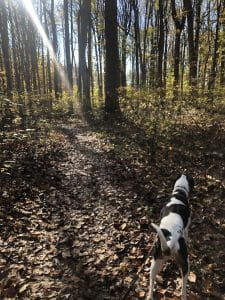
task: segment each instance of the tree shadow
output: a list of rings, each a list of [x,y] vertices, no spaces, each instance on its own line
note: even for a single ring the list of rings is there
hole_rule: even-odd
[[[169,143],[171,150],[161,145],[158,149],[156,160],[152,161],[149,148],[149,137],[145,131],[128,120],[124,119],[115,119],[113,123],[104,122],[97,120],[89,121],[87,125],[81,127],[61,126],[56,129],[65,136],[69,142],[65,155],[56,149],[54,155],[48,152],[38,156],[32,151],[26,159],[27,151],[17,163],[18,170],[14,170],[12,181],[19,189],[15,197],[24,209],[13,215],[11,220],[6,218],[5,227],[10,227],[9,234],[5,236],[5,240],[15,234],[20,235],[18,240],[23,239],[24,234],[29,235],[28,227],[32,226],[29,212],[26,216],[26,200],[37,199],[40,210],[37,215],[38,222],[43,222],[43,232],[50,232],[54,235],[54,239],[50,241],[40,239],[42,234],[40,227],[35,228],[40,236],[29,236],[33,243],[30,251],[36,250],[41,242],[44,249],[51,249],[49,243],[55,246],[54,254],[50,254],[49,261],[54,261],[53,268],[48,276],[37,278],[43,281],[49,277],[54,283],[52,289],[58,288],[58,299],[63,299],[65,295],[73,299],[121,299],[126,289],[125,278],[134,275],[141,263],[139,259],[129,258],[136,247],[141,254],[148,252],[149,234],[151,232],[150,219],[158,218],[161,207],[167,201],[172,189],[173,173],[175,177],[180,164],[188,167],[192,166],[195,175],[200,176],[204,171],[202,151],[212,153],[208,160],[211,168],[208,172],[216,171],[222,158],[213,152],[218,151],[217,141],[220,147],[225,145],[225,136],[223,130],[208,128],[198,132],[195,127],[187,126],[174,129],[174,134]],[[214,137],[216,132],[215,144],[206,147],[208,139]],[[63,167],[57,168],[61,161],[67,163]],[[25,264],[29,267],[30,262],[28,257]],[[97,134],[97,138],[92,138],[93,132]],[[164,145],[169,145],[167,140]],[[112,256],[116,261],[111,261]],[[103,238],[102,242],[98,235]],[[20,257],[22,262],[25,258]]]
[[[109,212],[117,209],[118,215],[110,213],[110,228],[117,228],[119,232],[123,226],[132,221],[139,229],[139,233],[144,233],[147,237],[151,231],[150,224],[145,218],[158,218],[161,207],[168,199],[172,189],[173,175],[178,176],[176,171],[180,171],[180,165],[191,170],[197,178],[203,176],[205,170],[204,159],[204,153],[208,152],[213,154],[213,160],[217,168],[222,159],[215,158],[213,152],[219,150],[216,145],[207,145],[208,139],[215,136],[215,128],[204,128],[200,130],[193,126],[176,127],[171,138],[166,140],[164,145],[159,145],[156,161],[149,160],[149,138],[145,131],[128,120],[122,119],[116,119],[111,123],[93,120],[89,121],[87,127],[78,134],[71,129],[65,128],[58,129],[67,135],[77,152],[81,154],[86,162],[91,165],[91,169],[81,176],[83,190],[88,189],[88,198],[84,201],[85,195],[78,200],[74,194],[70,194],[80,205],[74,204],[84,215],[91,215],[95,206],[100,205],[100,210],[105,209]],[[75,271],[77,266],[71,267],[70,259],[66,260],[67,267],[71,268],[71,272],[79,277],[82,282],[78,289],[78,294],[87,299],[115,299],[127,287],[123,282],[118,285],[118,281],[131,274],[131,265],[138,265],[137,262],[130,262],[130,267],[118,276],[113,276],[113,272],[104,276],[104,272],[108,264],[106,262],[96,268],[94,262],[88,263],[89,255],[87,255],[87,259],[79,253],[73,257],[80,267],[80,273]],[[131,226],[128,240],[120,233],[121,240],[126,246],[121,252],[116,263],[118,266],[128,258],[132,247],[131,241],[135,240]],[[92,140],[82,139],[88,132],[94,132],[100,135],[104,141],[108,141],[113,147],[99,152]],[[142,244],[140,241],[137,247],[141,248],[142,254],[146,251],[148,242],[145,240]],[[225,141],[223,129],[219,133],[220,147]],[[92,228],[97,228],[96,217],[89,222]],[[116,238],[111,245],[112,250],[117,242]],[[95,247],[91,238],[88,246]],[[105,193],[107,186],[111,189],[109,194]],[[151,176],[155,173],[155,178],[147,176],[150,171]],[[151,210],[143,210],[146,205]],[[144,158],[139,159],[139,155],[143,154]],[[113,285],[118,287],[111,291]],[[192,214],[196,217],[198,211]],[[88,203],[92,203],[87,210]],[[195,199],[192,204],[195,208]],[[141,208],[141,214],[137,213]],[[128,215],[129,221],[125,221]],[[82,229],[79,233],[82,237]],[[72,181],[70,186],[74,187]],[[110,291],[115,294],[111,296]],[[63,280],[67,281],[66,276]],[[90,288],[91,292],[86,291]]]

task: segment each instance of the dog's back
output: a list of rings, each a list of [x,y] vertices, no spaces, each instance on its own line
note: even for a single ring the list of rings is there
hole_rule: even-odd
[[[193,178],[189,179],[186,175],[181,175],[175,183],[171,199],[161,211],[161,221],[159,226],[153,223],[152,225],[158,234],[159,240],[156,244],[150,271],[150,285],[148,299],[153,299],[153,288],[156,275],[160,270],[164,262],[172,255],[176,260],[181,269],[182,277],[182,299],[186,300],[186,284],[189,270],[189,266],[187,249],[186,242],[188,234],[188,227],[190,223],[190,214],[188,200],[190,189],[193,189]]]

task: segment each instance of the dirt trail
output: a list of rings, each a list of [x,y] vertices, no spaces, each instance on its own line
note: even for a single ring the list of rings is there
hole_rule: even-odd
[[[50,134],[48,142],[32,141],[27,142],[27,148],[23,156],[18,148],[17,162],[11,175],[3,179],[4,185],[1,189],[2,198],[1,202],[0,277],[0,299],[7,299],[122,299],[128,289],[153,241],[149,238],[151,230],[150,221],[157,221],[161,207],[169,196],[172,189],[172,178],[179,168],[175,165],[176,157],[163,158],[161,153],[156,163],[151,163],[147,141],[140,131],[130,131],[123,123],[112,128],[106,127],[104,132],[101,128],[94,130],[80,120],[75,120],[68,125],[59,125],[54,127],[54,134]],[[225,294],[224,285],[225,254],[224,249],[225,211],[222,205],[224,193],[220,179],[206,184],[203,179],[203,171],[196,166],[193,173],[197,178],[197,191],[192,198],[193,220],[190,233],[191,243],[190,250],[192,270],[189,286],[191,299],[222,299]],[[177,280],[178,272],[174,264],[169,264],[159,278],[157,298],[161,299],[165,296],[172,299],[178,299],[179,284]],[[148,261],[127,299],[143,299],[147,290],[149,265]]]

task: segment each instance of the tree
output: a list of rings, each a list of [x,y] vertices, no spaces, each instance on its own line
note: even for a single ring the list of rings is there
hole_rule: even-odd
[[[216,76],[217,66],[218,57],[219,41],[219,34],[220,24],[221,8],[221,4],[222,6],[221,0],[216,0],[216,17],[217,15],[216,22],[215,36],[214,43],[214,48],[212,60],[211,70],[209,76],[208,88],[209,90],[214,89],[215,85]]]
[[[70,51],[70,41],[69,24],[69,15],[68,0],[64,0],[64,12],[65,30],[65,45],[66,63],[66,68],[69,82],[72,88],[73,83],[72,72],[72,67]]]
[[[98,87],[98,91],[99,99],[103,99],[103,87],[104,83],[103,76],[103,63],[104,49],[103,49],[105,33],[104,30],[104,18],[104,5],[103,0],[96,0],[92,14],[92,28],[94,41],[94,45],[96,64],[97,79]]]
[[[187,16],[188,34],[189,63],[190,67],[189,78],[189,82],[192,87],[196,87],[197,83],[197,76],[198,70],[197,66],[198,62],[198,53],[199,41],[200,19],[200,14],[202,2],[202,0],[199,0],[195,1],[195,5],[196,11],[194,11],[194,7],[192,1],[193,0],[183,0],[184,8]],[[194,20],[196,24],[196,30],[194,30]],[[196,14],[196,21],[194,18]]]
[[[127,63],[127,39],[130,32],[131,24],[131,15],[132,7],[130,1],[122,0],[120,1],[119,2],[120,6],[119,15],[121,29],[120,33],[121,37],[121,85],[122,87],[126,87],[127,83],[126,77]]]
[[[164,15],[165,13],[164,2],[163,0],[159,0],[159,5],[158,9],[159,17],[159,29],[158,48],[158,54],[157,73],[157,85],[159,88],[163,87],[163,63],[164,45],[165,39],[164,32],[165,28],[164,27]]]
[[[225,0],[223,0],[221,6],[222,4],[221,21],[222,28],[221,35],[221,57],[220,74],[220,85],[223,86],[225,85]]]
[[[10,6],[10,9],[11,13],[9,13],[9,19],[11,26],[10,26],[12,45],[12,50],[13,62],[15,78],[15,86],[18,93],[21,94],[23,90],[22,85],[20,72],[19,67],[19,56],[17,52],[16,35],[16,26],[17,22],[16,19],[16,15],[14,12],[14,16],[15,22],[13,22],[13,10]]]
[[[105,108],[106,112],[110,113],[114,113],[120,111],[119,102],[119,90],[118,92],[120,80],[119,59],[118,39],[117,16],[117,0],[106,0],[105,3],[105,41],[106,55],[105,78]]]
[[[50,56],[49,51],[47,48],[47,53],[46,57],[47,61],[47,71],[48,83],[48,87],[50,95],[52,94],[52,78],[51,69]],[[47,19],[47,12],[46,5],[45,1],[42,2],[43,6],[44,22],[44,26],[47,37],[49,38],[49,31]],[[50,100],[50,110],[52,106],[52,103]]]
[[[180,78],[180,74],[179,70],[180,66],[180,44],[181,34],[184,28],[186,17],[183,10],[182,11],[181,15],[178,15],[176,8],[176,5],[175,0],[171,0],[171,5],[172,15],[175,27],[175,37],[174,56],[174,95],[175,99],[177,95],[177,90]]]
[[[91,110],[90,87],[90,74],[89,70],[87,66],[87,60],[86,62],[87,52],[88,34],[90,26],[91,18],[91,0],[81,0],[80,3],[80,8],[78,16],[78,33],[79,55],[79,83],[78,88],[81,101],[82,105],[82,111],[87,112]]]
[[[2,0],[0,3],[0,29],[2,50],[4,63],[6,75],[6,89],[7,95],[10,99],[12,95],[13,84],[12,75],[10,56],[9,47],[9,40],[7,24],[8,20],[7,13],[6,5],[4,0]]]
[[[57,32],[55,18],[54,12],[55,4],[54,0],[51,0],[51,9],[49,14],[50,14],[51,25],[52,29],[52,39],[53,49],[56,56],[58,52],[58,45]],[[60,85],[59,81],[58,72],[56,65],[54,63],[54,81],[55,97],[56,99],[59,98],[60,92]]]

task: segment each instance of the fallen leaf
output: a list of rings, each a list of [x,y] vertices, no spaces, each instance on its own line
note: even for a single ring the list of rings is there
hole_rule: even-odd
[[[188,277],[188,280],[193,283],[195,283],[197,278],[196,274],[192,272],[191,271]]]
[[[138,296],[141,298],[144,298],[146,293],[146,292],[142,290],[138,292]]]
[[[126,222],[125,224],[124,222],[121,226],[121,230],[125,230],[125,229],[127,226]]]
[[[125,278],[125,282],[131,283],[133,280],[133,278],[129,276]]]
[[[21,294],[25,292],[28,288],[30,284],[28,283],[23,284],[20,288],[19,291],[20,295]]]

